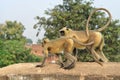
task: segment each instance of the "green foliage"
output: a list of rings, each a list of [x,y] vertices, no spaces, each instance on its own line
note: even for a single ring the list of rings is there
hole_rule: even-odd
[[[34,62],[38,61],[36,62],[40,61],[40,58],[32,54],[30,54],[30,49],[25,48],[24,45],[23,41],[15,40],[8,40],[4,42],[5,41],[0,40],[0,67],[6,66],[14,63],[30,62]]]
[[[58,30],[62,28],[63,27],[67,26],[75,30],[85,30],[85,27],[86,21],[90,13],[93,9],[92,5],[91,7],[92,1],[87,2],[82,0],[63,0],[63,5],[58,5],[53,8],[55,9],[47,10],[45,11],[46,15],[47,15],[51,16],[47,18],[43,17],[41,17],[37,16],[36,18],[38,21],[35,25],[34,27],[35,29],[38,28],[38,30],[41,30],[41,26],[42,27],[46,30],[45,35],[47,37],[51,39],[53,39],[57,37],[58,37],[59,33],[58,35]],[[90,22],[90,23],[92,27],[92,28],[96,28],[93,26],[99,25],[98,27],[102,25],[100,24],[101,22],[103,26],[106,21],[106,18],[104,18],[104,13],[102,12],[96,12],[93,17],[93,18]],[[101,21],[99,16],[101,16],[102,20]]]
[[[18,39],[25,38],[22,36],[24,29],[25,31],[24,25],[23,27],[22,23],[19,22],[19,23],[16,21],[11,22],[13,21],[6,21],[5,24],[0,25],[0,38],[2,39],[6,39],[10,40],[14,39]]]
[[[0,67],[3,67],[11,64],[25,62],[36,62],[40,61],[40,58],[32,54],[30,54],[31,50],[26,48],[25,49],[25,44],[27,40],[23,35],[22,35],[25,29],[23,25],[22,24],[15,21],[14,22],[10,21],[6,21],[6,23],[5,24],[1,24],[0,27]]]
[[[38,39],[37,44],[41,44],[42,42],[42,40],[40,39]]]
[[[116,62],[120,61],[120,38],[119,40],[120,36],[120,33],[119,35],[120,31],[120,24],[118,24],[119,22],[119,20],[114,20],[116,21],[111,22],[110,26],[104,31],[105,43],[104,51],[108,57],[110,61],[118,61]]]
[[[45,14],[49,16],[48,18],[42,17],[37,16],[36,19],[39,21],[35,24],[34,28],[39,30],[40,31],[42,27],[46,31],[45,33],[45,37],[47,37],[51,39],[53,39],[57,37],[59,37],[58,31],[63,27],[67,26],[75,30],[85,30],[86,21],[90,13],[94,8],[93,5],[92,7],[93,2],[92,0],[88,1],[84,0],[63,0],[63,4],[62,5],[58,5],[53,8],[54,9],[49,9],[45,11]],[[102,33],[105,38],[105,45],[104,50],[105,56],[106,54],[110,61],[120,61],[120,49],[119,51],[120,45],[120,25],[118,23],[120,22],[117,20],[112,20],[111,23],[106,30],[105,29]],[[89,29],[93,30],[102,26],[105,25],[108,19],[108,18],[104,12],[98,11],[93,15],[91,20],[90,21]],[[80,58],[82,56],[83,61],[86,61],[91,59],[91,57],[90,56],[86,56],[86,52],[87,53],[89,52],[81,51],[79,53]],[[84,58],[85,57],[87,58]]]
[[[26,41],[27,44],[32,44],[34,42],[32,40],[27,38]]]

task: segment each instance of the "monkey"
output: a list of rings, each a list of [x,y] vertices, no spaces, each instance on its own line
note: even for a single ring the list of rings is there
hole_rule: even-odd
[[[101,33],[101,31],[102,31],[109,25],[111,20],[111,16],[110,12],[106,9],[102,8],[98,8],[96,9],[92,12],[91,13],[89,17],[88,18],[86,26],[86,30],[85,31],[81,30],[83,31],[76,31],[66,27],[64,27],[61,29],[59,31],[61,37],[69,37],[77,39],[79,42],[86,43],[84,44],[91,42],[95,42],[93,44],[86,46],[86,49],[90,51],[91,55],[92,54],[95,61],[101,64],[99,60],[102,60],[104,62],[108,62],[108,60],[103,53],[102,48],[103,50],[104,44],[104,39]],[[88,26],[89,22],[90,19],[93,14],[94,13],[98,10],[103,10],[107,12],[109,16],[109,19],[106,25],[96,30],[88,30]]]
[[[43,48],[44,57],[41,65],[37,65],[36,67],[43,67],[45,63],[46,58],[47,58],[49,53],[54,54],[58,54],[62,52],[63,50],[64,52],[65,58],[71,61],[71,63],[74,63],[75,59],[73,56],[69,55],[72,49],[72,46],[70,46],[74,43],[70,42],[72,41],[68,39],[68,40],[60,38],[61,39],[51,40],[51,41],[48,39],[43,40],[42,46]],[[65,66],[62,61],[63,60],[59,59],[60,63]],[[66,68],[69,66],[64,67]]]
[[[45,65],[45,61],[48,56],[48,54],[59,54],[63,52],[64,52],[64,55],[68,62],[69,62],[66,66],[66,63],[63,63],[63,61],[59,55],[59,60],[62,65],[64,69],[73,68],[71,66],[75,67],[73,66],[75,66],[76,59],[74,56],[73,57],[71,53],[72,53],[74,47],[78,48],[76,47],[84,49],[87,45],[90,45],[94,43],[92,42],[86,44],[82,43],[77,40],[73,38],[69,38],[63,37],[65,38],[59,38],[54,40],[44,39],[42,43],[43,50],[44,56],[43,60],[41,64],[36,66],[37,67],[43,67]]]
[[[101,36],[101,33],[94,31],[89,31],[90,35],[89,36],[91,37],[87,37],[86,34],[86,32],[84,31],[75,31],[69,28],[64,27],[64,28],[60,30],[61,37],[64,36],[68,37],[66,38],[71,37],[76,39],[80,41],[78,42],[87,43],[92,42],[94,43],[85,47],[84,48],[80,46],[78,49],[85,49],[89,50],[92,54],[95,61],[101,65],[102,65],[102,63],[98,61],[101,59],[104,61],[107,62],[107,60],[104,55],[102,53],[102,57],[103,55],[104,57],[101,58],[95,51],[96,47],[97,48],[101,50],[103,48],[104,44],[103,40],[104,41],[102,34]],[[104,58],[104,60],[102,59]]]

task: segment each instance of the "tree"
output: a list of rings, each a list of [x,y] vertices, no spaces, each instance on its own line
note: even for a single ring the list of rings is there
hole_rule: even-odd
[[[22,62],[37,62],[41,60],[41,58],[32,54],[31,55],[31,50],[26,48],[25,46],[26,40],[26,38],[22,35],[25,29],[23,25],[22,24],[15,21],[14,22],[10,21],[6,21],[6,23],[5,24],[1,24],[0,27],[0,67],[2,67],[12,64]]]
[[[0,40],[0,67],[2,67],[12,64],[16,63],[29,62],[39,62],[40,60],[40,58],[39,57],[32,54],[30,54],[30,51],[32,50],[25,48],[24,42],[22,41],[14,40],[10,40],[4,41]]]
[[[19,23],[16,21],[11,22],[13,21],[6,21],[5,24],[0,25],[0,38],[3,39],[11,40],[14,39],[23,39],[24,38],[23,35],[22,35],[25,29],[23,25],[21,25],[23,24],[19,22]]]
[[[37,44],[41,44],[42,42],[42,40],[40,39],[38,39]]]
[[[32,40],[27,38],[26,41],[27,44],[32,44],[34,42]]]
[[[49,16],[48,18],[36,16],[38,17],[35,18],[39,21],[35,24],[34,28],[39,30],[40,31],[42,27],[46,31],[45,33],[45,37],[47,37],[51,39],[53,39],[57,37],[59,37],[59,35],[58,33],[60,28],[67,26],[75,30],[85,30],[86,21],[90,13],[94,8],[93,5],[92,7],[93,1],[91,0],[92,1],[80,0],[63,0],[63,4],[62,5],[58,5],[53,8],[54,9],[49,9],[45,11],[45,14]],[[120,44],[120,40],[118,39],[120,35],[120,25],[118,23],[120,22],[117,20],[112,20],[111,23],[108,28],[104,31],[101,33],[104,35],[105,39],[105,45],[104,52],[110,60],[111,61],[120,61],[119,55],[120,51],[119,50]],[[93,15],[91,20],[90,21],[89,29],[91,29],[93,30],[102,26],[107,23],[108,18],[104,12],[102,12],[98,11]],[[80,53],[84,56],[86,56],[86,54],[85,55],[81,53],[86,53],[85,51],[80,51]],[[86,58],[83,60],[86,61]],[[84,58],[83,56],[82,58]]]
[[[119,22],[119,20],[115,20],[113,21],[112,21],[109,27],[103,32],[104,34],[105,39],[105,43],[104,52],[108,54],[105,54],[108,56],[110,61],[120,61],[120,48],[119,50],[120,46],[120,38],[119,40],[120,36],[119,38],[120,34],[119,35],[120,31],[120,24],[118,24]]]

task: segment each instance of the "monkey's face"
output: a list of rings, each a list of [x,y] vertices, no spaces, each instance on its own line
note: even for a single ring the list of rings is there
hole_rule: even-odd
[[[65,36],[65,31],[60,31],[60,36]]]
[[[63,28],[59,30],[60,36],[65,36],[69,33],[70,29],[66,27]]]

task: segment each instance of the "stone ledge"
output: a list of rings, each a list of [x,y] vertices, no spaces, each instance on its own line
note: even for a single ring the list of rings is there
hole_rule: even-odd
[[[76,63],[76,64],[75,68],[74,68],[70,70],[65,70],[61,68],[59,68],[59,66],[55,64],[47,64],[45,67],[41,68],[36,68],[35,65],[39,64],[37,63],[21,63],[8,66],[0,69],[0,80],[120,80],[120,63],[114,62],[110,62],[106,63],[105,62],[103,66],[100,66],[100,65],[96,63],[83,62],[80,62]]]

